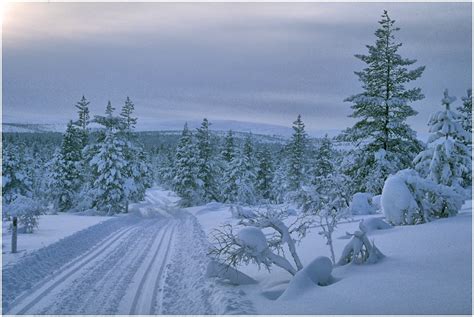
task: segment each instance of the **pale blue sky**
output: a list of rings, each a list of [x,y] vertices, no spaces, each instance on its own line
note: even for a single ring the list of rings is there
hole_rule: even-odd
[[[471,84],[471,3],[203,3],[197,4],[161,3],[24,3],[9,6],[3,27],[3,114],[5,122],[64,122],[75,116],[74,104],[84,93],[90,101],[92,113],[102,113],[109,98],[118,109],[127,95],[134,101],[141,122],[149,123],[172,120],[198,120],[205,117],[215,120],[235,120],[289,125],[300,112],[309,129],[343,129],[354,121],[346,116],[350,113],[350,104],[342,101],[349,95],[360,92],[360,84],[353,72],[364,67],[353,55],[366,52],[365,45],[374,43],[374,32],[383,9],[387,9],[400,28],[398,37],[404,44],[400,51],[403,56],[418,59],[418,65],[426,65],[425,75],[417,82],[427,97],[413,106],[421,113],[410,121],[418,131],[425,130],[429,114],[438,107],[444,88],[460,98]]]

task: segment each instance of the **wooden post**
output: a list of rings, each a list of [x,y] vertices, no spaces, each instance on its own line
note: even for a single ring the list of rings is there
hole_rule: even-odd
[[[11,247],[11,251],[12,253],[16,253],[17,251],[17,216],[13,217],[12,234]]]

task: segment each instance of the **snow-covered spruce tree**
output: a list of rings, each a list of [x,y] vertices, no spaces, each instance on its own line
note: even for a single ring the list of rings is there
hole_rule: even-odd
[[[88,106],[91,103],[85,98],[84,94],[81,99],[75,106],[78,110],[78,119],[75,123],[79,129],[81,135],[82,147],[83,149],[86,145],[87,147],[89,135],[88,126],[90,119],[89,109]]]
[[[119,138],[117,130],[112,127],[105,129],[103,141],[97,144],[96,152],[89,163],[92,170],[93,180],[91,190],[94,194],[93,206],[100,212],[107,215],[117,214],[126,210],[125,201],[126,197],[124,187],[126,179],[124,172],[127,163],[124,158],[124,152],[125,144],[123,140]]]
[[[150,164],[142,146],[139,144],[137,139],[133,133],[133,130],[137,122],[137,118],[133,117],[134,105],[128,96],[121,110],[120,116],[122,120],[122,124],[118,127],[121,129],[119,135],[124,141],[125,146],[123,151],[124,159],[126,163],[123,173],[126,178],[124,182],[125,202],[126,210],[128,213],[128,206],[129,202],[137,202],[144,199],[146,189],[152,186],[151,169]]]
[[[272,182],[274,175],[274,170],[273,165],[272,156],[268,148],[266,147],[257,153],[257,158],[258,164],[256,178],[256,189],[259,197],[267,201],[272,201]]]
[[[323,176],[327,176],[335,171],[335,166],[336,154],[333,145],[332,141],[327,134],[321,139],[319,146],[314,149],[313,154],[311,160],[311,164],[309,168],[309,172],[311,179],[311,183],[314,183],[319,177]]]
[[[109,100],[106,110],[106,116],[95,116],[94,121],[104,127],[99,133],[97,139],[97,143],[86,147],[83,152],[87,157],[91,173],[90,182],[88,185],[88,194],[91,198],[93,207],[103,214],[113,214],[120,213],[126,210],[126,205],[125,182],[127,178],[125,171],[126,171],[127,162],[125,156],[126,142],[123,137],[123,121],[121,117],[113,116],[114,109]]]
[[[275,160],[276,165],[272,182],[272,196],[276,203],[283,203],[287,195],[288,190],[287,173],[289,164],[287,154],[287,149],[282,149]]]
[[[257,176],[253,145],[251,136],[249,136],[245,139],[242,150],[238,151],[231,163],[232,174],[235,174],[237,189],[237,202],[244,204],[254,204],[256,201],[256,176]]]
[[[198,188],[197,179],[197,166],[196,149],[192,138],[192,134],[188,127],[187,123],[186,123],[183,130],[176,150],[174,170],[173,187],[174,190],[181,198],[180,204],[184,207],[189,207],[198,202],[198,197],[197,192]]]
[[[197,129],[196,135],[197,145],[196,143],[197,151],[197,181],[199,185],[199,194],[204,202],[208,202],[214,200],[218,200],[217,189],[214,172],[215,170],[215,165],[213,161],[213,151],[211,143],[211,138],[209,130],[209,126],[210,124],[206,118],[204,118],[200,128]]]
[[[3,145],[2,153],[3,151],[2,160],[2,193],[4,208],[4,214],[9,212],[5,209],[5,204],[12,202],[17,195],[27,196],[31,195],[32,185],[33,184],[30,172],[28,168],[28,161],[25,157],[23,149],[17,145]]]
[[[468,134],[469,138],[465,138],[464,143],[472,150],[472,89],[467,89],[467,96],[462,97],[463,105],[457,108],[461,115],[461,123],[464,129]],[[463,186],[466,187],[472,186],[472,179],[471,168],[470,171],[463,173]]]
[[[69,121],[59,152],[55,154],[52,161],[49,188],[51,192],[49,196],[53,198],[54,207],[59,211],[66,211],[72,208],[77,201],[79,192],[83,181],[82,174],[82,152],[83,140],[81,131],[74,125],[72,121]]]
[[[448,90],[445,90],[442,102],[445,109],[437,112],[432,115],[428,123],[430,135],[428,141],[428,148],[417,155],[414,160],[415,168],[423,177],[426,177],[435,183],[451,187],[458,192],[462,192],[463,178],[463,174],[471,174],[471,156],[469,148],[463,142],[470,137],[463,128],[460,122],[460,116],[449,108],[451,104],[457,98],[449,96]],[[448,202],[444,201],[442,196],[431,194],[430,201],[439,200],[440,210],[433,216],[440,217],[446,217],[457,213],[457,209],[449,208]]]
[[[224,202],[232,203],[237,201],[238,192],[237,179],[237,174],[233,164],[235,160],[236,154],[235,142],[232,131],[229,130],[224,140],[223,148],[221,152],[222,162],[222,180],[220,185],[221,191],[221,197]]]
[[[303,184],[304,178],[305,157],[308,144],[307,137],[305,130],[305,126],[301,118],[301,115],[298,115],[297,119],[293,123],[293,134],[290,142],[288,145],[288,169],[287,173],[288,181],[288,190],[291,192],[295,192],[299,190]]]
[[[133,103],[127,95],[125,102],[125,103],[121,110],[120,117],[122,117],[124,122],[124,127],[125,131],[131,133],[137,123],[137,118],[133,116],[134,109],[134,105]]]
[[[472,89],[468,89],[467,92],[467,96],[466,96],[462,98],[463,104],[463,105],[457,108],[461,115],[461,122],[462,126],[466,132],[467,131],[470,135],[472,132]],[[471,143],[470,140],[466,140],[468,145],[472,144]]]
[[[370,180],[373,180],[372,174],[377,172],[384,181],[389,174],[410,166],[414,157],[421,149],[421,144],[417,141],[415,133],[406,122],[407,118],[414,116],[417,112],[411,108],[410,103],[424,98],[420,88],[413,88],[407,89],[405,85],[415,80],[421,76],[425,68],[424,66],[409,70],[408,67],[414,64],[417,60],[404,58],[399,55],[398,51],[402,44],[395,41],[395,34],[399,29],[385,10],[379,23],[380,27],[375,33],[377,39],[375,45],[368,45],[369,55],[354,55],[367,65],[365,69],[355,73],[362,83],[363,92],[345,99],[352,104],[353,113],[349,116],[359,120],[354,126],[345,130],[341,136],[343,140],[353,143],[354,149],[350,151],[350,159],[346,161],[346,173],[353,177],[353,192],[365,192],[369,190],[378,195],[382,190],[383,182],[375,186],[370,186]],[[377,161],[374,153],[384,150],[383,161]],[[377,168],[378,164],[383,164],[385,168]]]

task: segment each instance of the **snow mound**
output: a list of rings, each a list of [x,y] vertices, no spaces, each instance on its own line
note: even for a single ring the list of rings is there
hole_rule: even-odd
[[[373,214],[376,212],[376,208],[372,205],[372,194],[368,193],[363,193],[359,192],[359,193],[354,194],[353,198],[349,206],[350,212],[354,215],[360,215]]]
[[[377,196],[373,196],[371,201],[374,208],[378,211],[382,210],[381,209],[381,195],[375,195]]]
[[[220,263],[216,261],[210,261],[208,264],[206,274],[207,277],[217,277],[229,280],[232,284],[239,285],[252,284],[256,284],[257,281],[245,274],[240,271],[233,268],[227,265]]]
[[[221,211],[223,207],[225,204],[217,202],[210,202],[197,211],[196,215],[200,215],[205,214],[211,212]]]
[[[359,225],[360,228],[363,232],[368,233],[372,231],[379,230],[383,230],[392,228],[392,226],[381,219],[379,218],[369,218],[361,221]]]
[[[416,203],[412,195],[403,178],[397,175],[392,175],[387,178],[382,191],[381,203],[383,212],[388,222],[398,226],[405,222],[405,215],[410,218],[416,210]]]
[[[253,227],[245,227],[238,232],[238,237],[240,241],[243,246],[247,247],[253,251],[253,253],[257,255],[262,253],[268,248],[267,241],[264,234],[259,228]]]
[[[315,287],[327,285],[331,282],[332,278],[331,274],[333,268],[331,260],[327,257],[318,257],[296,274],[290,282],[287,288],[279,298],[279,300],[293,300],[299,298],[302,294]]]

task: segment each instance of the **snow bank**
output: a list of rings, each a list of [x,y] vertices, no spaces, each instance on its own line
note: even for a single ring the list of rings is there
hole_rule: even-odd
[[[368,193],[360,193],[361,192],[354,194],[354,195],[351,202],[349,206],[349,209],[353,216],[354,215],[360,215],[373,214],[376,212],[376,208],[372,205],[372,194]]]
[[[380,211],[381,209],[381,195],[375,195],[377,196],[373,196],[371,201],[373,206],[376,210],[376,211]]]
[[[387,221],[395,225],[400,225],[405,223],[405,217],[407,217],[409,224],[417,206],[415,201],[403,178],[398,175],[390,175],[387,179],[383,187],[381,201],[382,209]]]
[[[206,274],[207,277],[217,277],[229,280],[232,284],[239,285],[252,284],[256,284],[257,281],[245,274],[239,271],[234,268],[224,264],[222,264],[213,260],[208,263]]]
[[[73,214],[60,214],[56,215],[43,215],[39,216],[39,225],[37,230],[32,234],[18,234],[18,253],[14,254],[10,253],[11,234],[8,230],[10,222],[2,222],[3,231],[2,233],[3,257],[3,265],[10,264],[20,259],[27,254],[47,246],[75,233],[102,222],[112,219],[112,217],[88,216],[80,216]]]
[[[309,290],[315,287],[327,285],[331,282],[332,278],[331,274],[333,266],[331,260],[327,257],[318,257],[296,274],[290,282],[287,288],[280,297],[279,300],[289,300],[296,299]]]
[[[379,218],[368,218],[362,220],[359,225],[360,228],[363,232],[368,233],[377,230],[383,230],[392,228],[392,226],[381,219]]]

